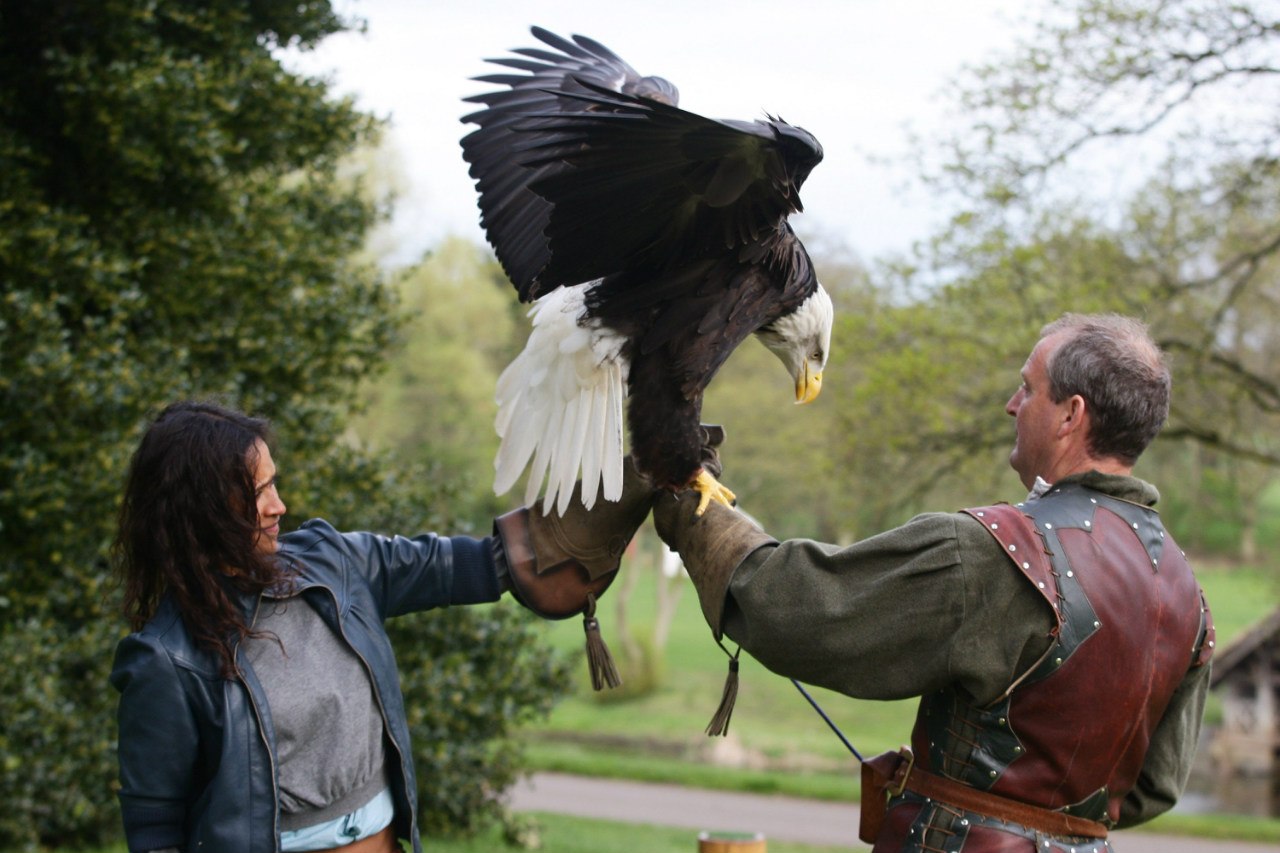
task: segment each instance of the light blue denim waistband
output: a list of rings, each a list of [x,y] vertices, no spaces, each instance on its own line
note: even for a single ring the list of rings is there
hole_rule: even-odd
[[[366,804],[348,814],[320,824],[293,831],[281,832],[281,850],[285,853],[292,851],[326,850],[347,845],[378,833],[391,824],[394,817],[394,802],[389,788],[385,788]]]

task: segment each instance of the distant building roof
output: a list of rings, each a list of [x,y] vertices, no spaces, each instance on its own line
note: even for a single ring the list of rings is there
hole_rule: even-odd
[[[1218,650],[1213,659],[1213,669],[1210,686],[1215,687],[1253,652],[1269,640],[1280,636],[1280,606],[1272,613],[1247,630],[1227,646]]]

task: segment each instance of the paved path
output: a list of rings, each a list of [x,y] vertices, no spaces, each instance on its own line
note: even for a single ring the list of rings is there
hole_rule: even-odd
[[[512,807],[517,811],[540,811],[624,822],[713,831],[760,832],[765,838],[866,850],[857,839],[858,809],[853,805],[786,797],[712,791],[677,786],[541,773],[513,788]],[[1120,831],[1112,839],[1117,853],[1277,853],[1271,845],[1186,838]]]

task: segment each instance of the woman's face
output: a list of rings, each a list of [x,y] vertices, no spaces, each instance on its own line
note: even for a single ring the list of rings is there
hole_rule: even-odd
[[[263,553],[274,553],[278,550],[279,522],[287,510],[278,493],[276,483],[276,468],[269,449],[263,441],[257,440],[249,462],[253,467],[253,478],[255,486],[257,519],[259,531],[255,543],[257,550]]]

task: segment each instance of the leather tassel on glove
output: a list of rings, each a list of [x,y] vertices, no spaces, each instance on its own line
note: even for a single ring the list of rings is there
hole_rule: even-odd
[[[584,616],[584,627],[588,662],[593,689],[600,692],[606,686],[611,689],[620,686],[622,681],[606,644],[600,632],[599,623],[595,617],[596,601],[594,595],[588,594],[587,599],[588,603]]]
[[[739,658],[741,647],[730,656],[729,665],[729,670],[722,693],[720,704],[705,730],[707,736],[727,736],[730,721],[735,705],[739,687]],[[729,654],[723,643],[719,643],[725,653]]]

